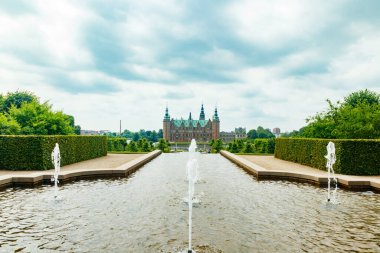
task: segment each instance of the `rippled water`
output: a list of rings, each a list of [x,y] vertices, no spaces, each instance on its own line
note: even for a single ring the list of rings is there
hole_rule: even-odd
[[[181,154],[163,154],[128,178],[112,180],[81,181],[61,186],[59,192],[60,200],[54,200],[54,187],[47,186],[34,189],[9,189],[0,193],[0,252],[178,252],[187,248],[187,207],[183,200],[187,193],[186,170],[187,153]],[[278,181],[258,181],[219,155],[199,155],[199,173],[202,181],[195,187],[195,195],[201,201],[193,210],[193,244],[197,252],[343,252],[351,251],[364,252],[380,252],[380,194],[351,192],[339,190],[338,197],[340,204],[336,206],[326,206],[326,189],[320,189],[310,185]]]

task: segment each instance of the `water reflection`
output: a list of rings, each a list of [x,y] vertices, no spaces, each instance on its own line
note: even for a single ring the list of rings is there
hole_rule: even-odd
[[[113,180],[81,181],[60,187],[60,201],[55,201],[51,194],[52,188],[47,186],[34,189],[9,189],[0,193],[0,252],[37,252],[178,252],[186,248],[188,243],[187,226],[187,207],[182,198],[187,195],[186,168],[187,154],[163,154],[128,178]],[[193,218],[193,247],[198,252],[345,252],[349,251],[372,252],[380,252],[380,194],[340,191],[338,206],[326,206],[325,190],[305,184],[277,181],[258,181],[219,155],[199,155],[199,172],[203,183],[197,184],[197,194],[202,194],[202,202],[196,206]]]

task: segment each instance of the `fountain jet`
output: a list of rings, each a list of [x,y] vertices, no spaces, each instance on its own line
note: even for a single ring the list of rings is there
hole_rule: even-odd
[[[187,163],[187,168],[188,190],[188,195],[189,217],[189,240],[188,253],[192,253],[191,237],[192,233],[192,211],[193,199],[195,182],[198,180],[198,162],[196,158],[196,151],[197,145],[195,139],[192,139],[191,143],[189,147],[189,160]]]
[[[55,171],[54,170],[54,175],[52,176],[51,181],[54,182],[54,197],[57,198],[58,190],[58,178],[60,171],[60,159],[61,161],[60,151],[58,143],[56,143],[54,148],[51,154],[52,163],[53,163]]]
[[[327,155],[324,157],[328,160],[327,161],[326,167],[328,171],[328,194],[327,201],[329,202],[336,203],[336,195],[338,184],[338,182],[334,172],[333,166],[336,161],[335,148],[335,147],[334,143],[330,141],[327,146]],[[331,182],[331,178],[333,180],[335,187],[333,191],[332,196],[331,193],[330,186]]]

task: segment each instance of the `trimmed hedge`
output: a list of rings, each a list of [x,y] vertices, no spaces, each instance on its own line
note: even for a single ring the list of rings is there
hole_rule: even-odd
[[[317,168],[321,170],[326,170],[326,158],[324,157],[327,153],[327,149],[326,147],[329,141],[331,141],[335,144],[336,154],[336,162],[333,167],[336,173],[351,175],[380,175],[380,139],[373,140],[353,139],[348,140],[344,139],[335,139],[331,140],[327,139],[286,138],[277,138],[275,148],[275,157],[281,159],[306,165]]]
[[[110,138],[108,137],[107,141],[108,147],[108,151],[125,151],[126,143],[127,139],[125,138]]]
[[[52,169],[53,165],[51,159],[51,153],[56,143],[60,144],[59,145],[61,156],[61,166],[62,166],[107,155],[107,137],[103,136],[30,136],[32,135],[24,136],[19,135],[15,136],[8,136],[0,136],[0,169],[15,170],[45,170]]]

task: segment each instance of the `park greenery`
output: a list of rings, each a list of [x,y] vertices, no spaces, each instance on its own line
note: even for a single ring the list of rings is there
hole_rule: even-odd
[[[265,129],[261,126],[258,126],[258,128],[256,130],[254,129],[248,131],[247,134],[247,138],[252,140],[257,139],[275,138],[274,134],[269,130],[271,129]]]
[[[132,140],[128,140],[125,138],[115,138],[109,137],[107,138],[108,146],[108,151],[119,152],[127,152],[131,153],[142,152],[149,152],[154,150],[155,148],[154,149],[153,143],[144,138],[140,139],[136,142]]]
[[[126,138],[130,140],[132,140],[136,142],[141,139],[145,139],[149,141],[154,143],[159,141],[159,139],[163,138],[163,132],[161,128],[158,132],[154,130],[146,130],[142,129],[137,132],[134,132],[126,129],[120,134],[121,133],[111,132],[104,135],[107,135],[109,137],[121,137]]]
[[[302,128],[298,131],[294,131],[283,136],[284,137],[316,138],[333,139],[380,139],[380,94],[369,90],[365,89],[353,93],[344,98],[343,101],[339,101],[335,104],[327,99],[328,107],[327,111],[318,113],[314,116],[307,119],[308,125]]]
[[[40,102],[40,99],[32,93],[27,91],[18,91],[14,92],[10,92],[4,95],[0,93],[0,135],[65,135],[80,134],[80,127],[75,125],[73,116],[64,114],[62,111],[54,111],[48,102]]]
[[[275,149],[275,139],[273,138],[257,138],[253,140],[249,139],[243,140],[245,139],[241,139],[235,140],[234,141],[228,144],[227,150],[232,153],[244,153],[248,154],[252,153],[265,154],[273,154]]]

